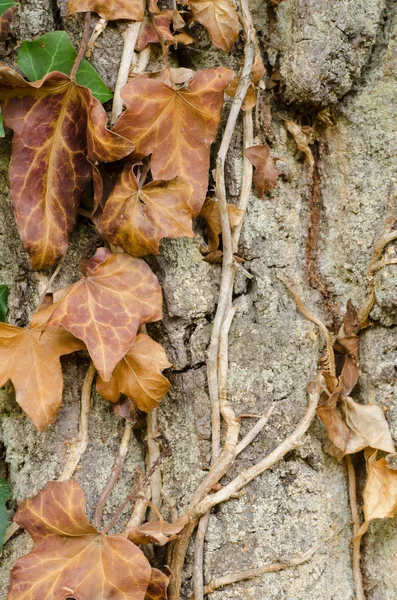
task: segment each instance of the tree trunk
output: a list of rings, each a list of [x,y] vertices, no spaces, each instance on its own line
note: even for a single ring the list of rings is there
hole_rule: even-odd
[[[237,273],[234,302],[238,309],[230,332],[230,401],[237,414],[264,414],[270,405],[276,406],[272,418],[253,444],[237,458],[231,476],[257,461],[292,431],[307,406],[306,383],[314,377],[321,345],[316,327],[297,312],[293,300],[275,274],[277,267],[298,278],[306,304],[333,330],[339,324],[349,297],[358,308],[367,294],[367,268],[376,242],[395,222],[397,190],[397,6],[395,0],[283,0],[281,4],[252,0],[251,7],[267,68],[282,75],[273,89],[262,90],[255,119],[256,142],[269,142],[273,156],[282,156],[283,175],[270,195],[261,201],[252,192],[239,248],[252,279]],[[205,580],[305,552],[333,528],[338,533],[323,545],[306,564],[213,592],[212,599],[277,600],[354,600],[351,548],[352,535],[345,466],[322,451],[326,435],[320,423],[315,421],[302,447],[246,487],[246,494],[221,506],[211,517],[205,547]],[[174,501],[180,514],[209,467],[211,426],[205,362],[220,281],[220,266],[206,263],[201,257],[202,223],[197,220],[195,240],[164,240],[160,256],[148,260],[162,283],[165,301],[165,319],[149,328],[151,335],[163,344],[174,367],[171,390],[158,411],[158,420],[172,451],[163,464],[163,511],[166,517]],[[11,385],[0,391],[1,437],[5,465],[16,503],[38,492],[47,481],[58,477],[65,463],[69,441],[77,436],[80,390],[88,362],[74,355],[62,359],[65,377],[64,400],[55,425],[40,435],[15,402]],[[392,433],[397,437],[396,365],[397,285],[396,267],[386,267],[375,276],[377,303],[371,315],[375,325],[364,332],[361,344],[361,376],[355,399],[388,408],[387,417]],[[11,139],[9,135],[1,144],[0,282],[11,285],[9,323],[25,326],[34,310],[52,272],[32,272],[15,225],[8,192],[8,169]],[[87,494],[89,507],[94,506],[110,474],[122,435],[122,422],[110,405],[95,393],[89,427],[89,445],[76,476]],[[397,595],[395,520],[375,521],[363,540],[363,569],[367,600],[395,600]],[[81,17],[66,17],[66,0],[24,0],[12,31],[17,41],[34,38],[54,29],[66,29],[77,43],[81,33]],[[193,27],[199,46],[178,51],[171,60],[196,69],[224,65],[239,70],[243,46],[238,42],[231,56],[215,49],[199,25]],[[123,43],[115,25],[109,25],[98,41],[92,61],[108,85],[114,86]],[[136,432],[121,476],[104,514],[109,515],[131,489],[136,464],[144,468],[145,445],[144,430]],[[94,233],[83,219],[73,232],[66,260],[54,284],[58,289],[78,279],[78,263]],[[31,548],[30,536],[22,532],[5,545],[0,566],[0,600],[7,598],[9,571],[16,559]],[[242,126],[238,125],[226,163],[229,202],[238,198],[242,167]],[[284,125],[285,118],[315,128],[317,138],[311,147],[315,161],[313,173]],[[188,599],[191,589],[192,563],[190,551],[184,572],[183,598]],[[149,70],[161,69],[161,52],[153,56]],[[243,419],[242,432],[248,431],[253,421]]]

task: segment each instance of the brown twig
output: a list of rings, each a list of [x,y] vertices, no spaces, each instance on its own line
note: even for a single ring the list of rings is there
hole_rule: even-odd
[[[58,264],[53,273],[49,279],[41,296],[39,302],[37,310],[40,310],[41,306],[43,303],[47,294],[51,288],[52,285],[54,281],[58,275],[64,263],[65,258],[66,254],[61,257],[61,258],[58,263]]]
[[[258,421],[255,425],[238,444],[236,448],[236,456],[240,454],[247,446],[249,446],[256,437],[262,430],[265,426],[269,420],[275,408],[274,406],[271,406],[266,414],[258,420]]]
[[[333,347],[333,343],[331,335],[327,328],[321,320],[312,313],[311,313],[302,300],[297,290],[297,284],[292,278],[283,273],[278,269],[276,273],[278,279],[283,282],[291,294],[298,310],[309,320],[318,326],[324,337],[327,349],[327,355],[329,362],[329,371],[331,376],[335,377],[336,373],[334,352]]]
[[[355,587],[356,600],[365,600],[365,598],[361,568],[361,554],[360,549],[362,536],[359,535],[360,525],[360,519],[357,501],[356,480],[354,464],[350,455],[346,455],[345,460],[347,468],[348,476],[349,499],[352,518],[353,528],[352,559],[353,572]]]
[[[97,39],[105,29],[107,25],[108,21],[104,18],[100,18],[96,24],[88,42],[86,53],[87,58],[90,58]]]
[[[90,21],[91,13],[86,11],[84,19],[84,29],[79,51],[77,55],[70,74],[70,79],[75,82],[76,75],[79,67],[83,59],[86,47],[89,39],[90,27]]]
[[[158,423],[157,422],[157,412],[156,409],[147,414],[147,469],[149,470],[159,457],[161,453],[160,446],[156,439]],[[162,481],[161,469],[157,469],[150,478],[150,497],[151,501],[156,508],[157,509],[161,509],[162,495],[161,497]],[[156,519],[156,515],[154,514],[153,510],[149,510],[149,515],[148,520],[151,521]]]
[[[105,487],[98,501],[94,516],[94,525],[99,529],[105,504],[106,504],[107,499],[118,479],[127,456],[132,432],[132,423],[125,420],[125,425],[117,457],[109,478]]]
[[[254,145],[253,118],[252,109],[243,112],[243,147],[244,151],[243,156],[243,168],[242,181],[238,207],[241,210],[246,211],[252,187],[253,166],[246,156],[245,150]],[[243,217],[238,224],[234,228],[232,233],[233,247],[233,253],[238,252],[238,245],[243,224]]]
[[[136,65],[135,47],[138,37],[141,25],[141,22],[133,22],[128,25],[123,37],[124,37],[124,43],[120,66],[117,77],[114,93],[111,120],[111,124],[114,124],[122,112],[123,108],[123,101],[121,95],[121,91],[127,82],[130,70],[132,64]]]
[[[71,478],[77,467],[88,445],[88,424],[91,405],[91,389],[95,377],[96,371],[94,364],[91,362],[89,366],[84,381],[81,396],[81,407],[79,427],[79,438],[77,442],[72,444],[67,463],[58,481],[63,481]]]

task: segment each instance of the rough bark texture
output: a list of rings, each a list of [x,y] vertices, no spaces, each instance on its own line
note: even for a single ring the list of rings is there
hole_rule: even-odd
[[[267,64],[281,70],[280,92],[262,92],[262,114],[257,117],[259,144],[267,138],[275,155],[287,157],[283,175],[270,197],[260,201],[252,194],[242,236],[241,250],[253,280],[237,275],[234,299],[238,309],[230,335],[230,399],[236,412],[263,414],[272,402],[276,407],[273,417],[253,445],[244,451],[233,468],[233,473],[257,460],[293,429],[306,407],[306,382],[314,375],[320,346],[316,328],[298,314],[291,298],[275,275],[275,268],[285,269],[300,279],[306,303],[331,326],[340,318],[349,297],[358,306],[366,296],[366,272],[374,244],[395,218],[397,162],[397,7],[394,0],[284,0],[277,8],[252,0],[252,9]],[[323,453],[324,430],[317,422],[300,450],[289,455],[279,465],[248,486],[246,495],[219,508],[211,517],[205,552],[205,580],[306,551],[333,526],[343,532],[327,543],[304,565],[214,592],[212,600],[308,600],[354,600],[350,555],[351,533],[345,467]],[[172,497],[181,512],[208,468],[210,445],[210,413],[204,365],[220,278],[220,267],[203,262],[200,252],[201,230],[198,222],[196,239],[163,242],[160,258],[148,260],[163,283],[166,319],[149,329],[164,345],[177,370],[171,376],[173,387],[159,411],[159,420],[173,452],[163,465],[165,505]],[[16,503],[37,491],[49,480],[59,475],[66,458],[67,444],[77,433],[80,388],[88,363],[76,355],[63,361],[66,380],[63,406],[56,424],[40,435],[14,402],[11,385],[1,392],[1,439]],[[397,291],[396,267],[391,266],[376,275],[377,305],[371,314],[376,325],[364,333],[361,349],[362,375],[355,399],[388,407],[387,418],[397,440],[396,358]],[[50,274],[29,272],[27,256],[18,237],[10,206],[7,175],[11,138],[1,142],[0,169],[0,283],[11,284],[10,323],[25,325]],[[118,447],[122,425],[109,404],[96,395],[90,423],[90,444],[77,476],[93,506],[106,482]],[[395,521],[372,523],[363,545],[364,575],[368,600],[395,600],[397,593]],[[81,31],[81,17],[65,18],[65,1],[23,1],[13,35],[19,40],[33,38],[55,28],[66,28],[77,41]],[[329,122],[317,128],[318,138],[313,147],[316,163],[313,178],[282,121],[285,117],[311,126],[319,110],[326,108]],[[241,55],[240,43],[230,57],[215,49],[198,25],[199,50],[186,48],[179,57],[183,66],[206,67],[224,64],[237,68]],[[114,86],[122,44],[117,28],[110,26],[99,41],[92,60],[108,84]],[[78,262],[92,234],[90,228],[82,221],[75,230],[57,285],[64,285],[76,279]],[[137,434],[108,508],[110,512],[130,489],[135,465],[144,463],[144,442]],[[9,571],[15,559],[30,548],[29,536],[21,533],[5,546],[0,567],[0,600],[6,599]],[[241,167],[241,129],[237,129],[227,168],[230,201],[238,196]],[[186,566],[183,598],[188,598],[192,573],[190,558]]]

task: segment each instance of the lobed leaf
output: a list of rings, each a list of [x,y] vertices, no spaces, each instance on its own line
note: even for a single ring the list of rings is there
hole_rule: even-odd
[[[139,334],[126,354],[114,369],[112,376],[108,382],[104,382],[100,377],[97,381],[97,390],[102,397],[112,402],[117,402],[122,393],[134,400],[139,409],[145,412],[149,412],[157,407],[170,388],[170,382],[161,374],[162,370],[171,367],[163,347],[145,334]]]
[[[16,326],[0,323],[0,387],[4,386],[10,378],[14,386],[16,394],[16,401],[33,422],[39,431],[45,430],[55,419],[62,400],[63,378],[60,357],[85,348],[83,343],[77,339],[62,327],[50,327],[44,328],[52,307],[34,313],[28,330]]]
[[[4,124],[14,130],[12,155],[10,169],[10,186],[12,203],[21,237],[30,255],[32,268],[38,269],[48,267],[65,252],[68,244],[68,234],[75,223],[79,201],[84,190],[92,178],[91,162],[118,160],[130,153],[133,146],[128,140],[106,129],[107,115],[100,103],[93,97],[88,89],[77,85],[67,76],[59,72],[50,73],[40,81],[29,83],[14,71],[3,65],[0,69],[0,103],[3,108]]]
[[[85,496],[79,484],[72,480],[59,482],[50,482],[37,496],[22,503],[15,516],[14,520],[30,534],[34,542],[34,548],[32,552],[18,560],[12,570],[9,600],[64,600],[70,596],[78,600],[90,598],[101,598],[101,600],[145,600],[152,570],[142,551],[126,538],[121,536],[103,536],[89,522],[84,513]]]
[[[142,324],[162,319],[162,294],[157,278],[144,261],[124,254],[113,254],[105,248],[100,248],[86,265],[86,276],[71,286],[57,293],[62,298],[55,303],[47,326],[61,325],[84,342],[101,378],[108,382],[115,367],[127,353],[135,339],[139,328]]]
[[[7,38],[9,34],[11,23],[14,16],[18,9],[19,5],[11,0],[0,0],[0,42],[4,42]]]
[[[140,187],[131,165],[126,165],[106,203],[98,228],[108,242],[119,246],[131,255],[140,257],[149,254],[158,254],[160,239],[167,238],[194,237],[192,226],[192,213],[189,207],[189,202],[193,192],[192,186],[187,182],[177,177],[169,181],[154,181],[144,186]]]
[[[9,520],[8,515],[6,504],[12,495],[12,491],[8,483],[4,479],[0,478],[0,552],[2,549],[7,529],[9,524]]]
[[[76,58],[76,52],[69,36],[65,31],[55,31],[46,34],[33,41],[25,41],[22,43],[18,53],[18,66],[30,82],[44,78],[49,72],[58,71],[69,76]],[[91,90],[93,96],[102,103],[106,102],[112,98],[113,94],[105,84],[96,70],[88,61],[83,60],[78,69],[76,76],[76,81],[79,85],[87,87]]]
[[[88,12],[87,11],[95,12],[101,17],[107,20],[117,20],[122,19],[134,21],[142,21],[144,17],[145,6],[146,4],[145,0],[69,0],[68,7],[68,13]]]
[[[179,87],[174,83],[170,85],[147,74],[133,78],[123,89],[122,94],[127,108],[116,123],[113,130],[134,142],[135,146],[134,157],[139,160],[152,153],[151,169],[154,179],[170,180],[178,176],[184,179],[193,186],[194,192],[189,204],[194,216],[199,213],[207,191],[211,144],[215,139],[223,104],[224,90],[233,77],[233,72],[225,67],[220,67],[213,69],[205,69],[199,72],[183,87]],[[164,75],[169,76],[169,70],[165,70]]]
[[[4,284],[0,284],[0,320],[1,322],[5,322],[7,317],[8,311],[9,286]]]
[[[231,50],[238,36],[239,28],[239,23],[237,11],[235,5],[232,0],[188,0],[188,4],[193,14],[193,20],[202,24],[207,30],[211,40],[218,48],[227,52]]]

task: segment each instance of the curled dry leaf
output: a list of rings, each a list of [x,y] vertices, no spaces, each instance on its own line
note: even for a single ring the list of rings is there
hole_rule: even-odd
[[[196,21],[203,25],[207,30],[211,40],[218,48],[227,52],[231,50],[238,36],[239,28],[239,22],[236,7],[232,0],[188,0],[188,4],[193,16],[193,21]]]
[[[50,597],[57,600],[73,597],[77,600],[84,600],[88,598],[101,598],[101,600],[145,600],[152,570],[148,561],[141,550],[125,537],[101,535],[89,522],[84,513],[85,496],[77,481],[67,480],[60,482],[50,482],[37,496],[22,503],[13,519],[30,534],[34,542],[34,548],[31,553],[17,560],[12,570],[9,600],[42,600]]]
[[[107,20],[117,20],[122,19],[134,21],[142,21],[144,17],[145,6],[146,4],[145,0],[69,0],[68,7],[68,12],[70,13],[89,12],[87,11],[95,12],[101,17]]]
[[[12,69],[3,65],[0,69],[0,103],[3,107],[4,125],[14,130],[12,154],[10,168],[10,186],[13,208],[16,215],[19,232],[31,258],[32,268],[38,269],[50,266],[67,249],[68,235],[76,220],[78,205],[84,190],[92,178],[91,161],[114,161],[122,158],[132,151],[133,144],[121,136],[106,129],[107,115],[99,101],[94,98],[89,90],[74,83],[68,76],[58,72],[49,73],[42,80],[31,83],[26,81]]]
[[[146,593],[145,600],[167,600],[167,590],[169,583],[169,578],[166,574],[161,571],[157,569],[152,569],[151,579]]]
[[[165,521],[152,521],[136,527],[131,527],[127,529],[128,539],[137,544],[148,544],[155,543],[163,546],[173,539],[179,534],[188,522],[189,518],[188,515],[184,515],[171,524]]]
[[[269,147],[265,144],[265,145],[252,146],[245,151],[247,157],[255,168],[253,180],[255,192],[259,198],[263,198],[267,194],[273,189],[281,172],[275,167],[275,158],[271,156]]]
[[[309,146],[311,139],[311,129],[302,127],[290,120],[285,120],[284,122],[287,129],[292,135],[299,150],[305,155],[305,159],[309,166],[310,172],[312,172],[314,167],[314,160],[313,155]]]
[[[107,241],[119,246],[129,253],[135,256],[143,256],[149,254],[158,254],[160,239],[167,238],[194,237],[192,226],[192,213],[189,207],[189,202],[193,192],[192,186],[186,181],[178,177],[170,181],[154,181],[140,188],[136,177],[130,164],[126,165],[106,203],[98,228]]]
[[[179,88],[164,83],[148,75],[135,77],[123,88],[122,95],[127,108],[116,123],[114,130],[135,143],[134,157],[138,160],[152,153],[151,169],[154,179],[170,180],[178,176],[189,182],[195,190],[189,205],[195,217],[199,213],[207,192],[210,151],[211,144],[215,139],[223,103],[224,90],[233,77],[233,72],[225,67],[219,67],[214,69],[205,69],[197,73],[185,87]]]
[[[186,24],[177,10],[164,10],[146,17],[141,26],[136,46],[136,50],[141,51],[150,43],[157,43],[173,45],[178,42],[187,45],[193,43],[193,39],[185,33],[181,34],[173,34],[171,30],[171,25],[174,30],[182,29]]]
[[[62,327],[46,327],[46,322],[52,309],[51,306],[33,314],[29,329],[25,329],[0,322],[0,387],[4,386],[9,379],[13,382],[16,394],[16,401],[33,422],[39,431],[45,430],[55,419],[62,400],[63,378],[60,357],[85,348],[83,343]]]
[[[161,374],[162,370],[171,367],[163,347],[145,334],[139,334],[125,356],[118,364],[114,370],[111,378],[107,383],[98,377],[97,384],[97,390],[102,397],[112,402],[117,402],[122,393],[134,400],[139,409],[145,412],[149,412],[157,407],[169,389],[170,385],[169,381]]]
[[[385,415],[381,407],[372,404],[362,405],[355,402],[349,397],[343,397],[341,405],[342,411],[344,415],[345,421],[350,431],[349,439],[344,454],[351,454],[369,447],[391,453],[395,452],[394,444]]]
[[[6,0],[0,4],[0,43],[6,40],[9,34],[11,23],[14,16],[18,9],[18,5],[11,0]]]
[[[369,447],[365,453],[367,469],[367,481],[363,492],[364,506],[364,521],[358,533],[360,537],[367,531],[370,522],[374,519],[392,518],[397,512],[397,471],[389,468],[385,458],[377,460],[377,451]]]
[[[219,236],[222,231],[221,221],[218,200],[215,198],[207,198],[204,203],[200,213],[200,216],[204,218],[207,226],[208,244],[208,252],[212,253],[218,249],[219,245]],[[230,224],[232,228],[239,224],[244,215],[244,211],[231,204],[228,204],[228,209]]]
[[[144,261],[124,254],[113,254],[105,248],[100,248],[86,265],[86,276],[68,288],[58,291],[54,298],[62,297],[54,304],[53,311],[48,322],[49,326],[61,325],[84,342],[101,378],[105,381],[109,380],[114,369],[130,348],[142,324],[162,319],[162,294],[157,278]]]

